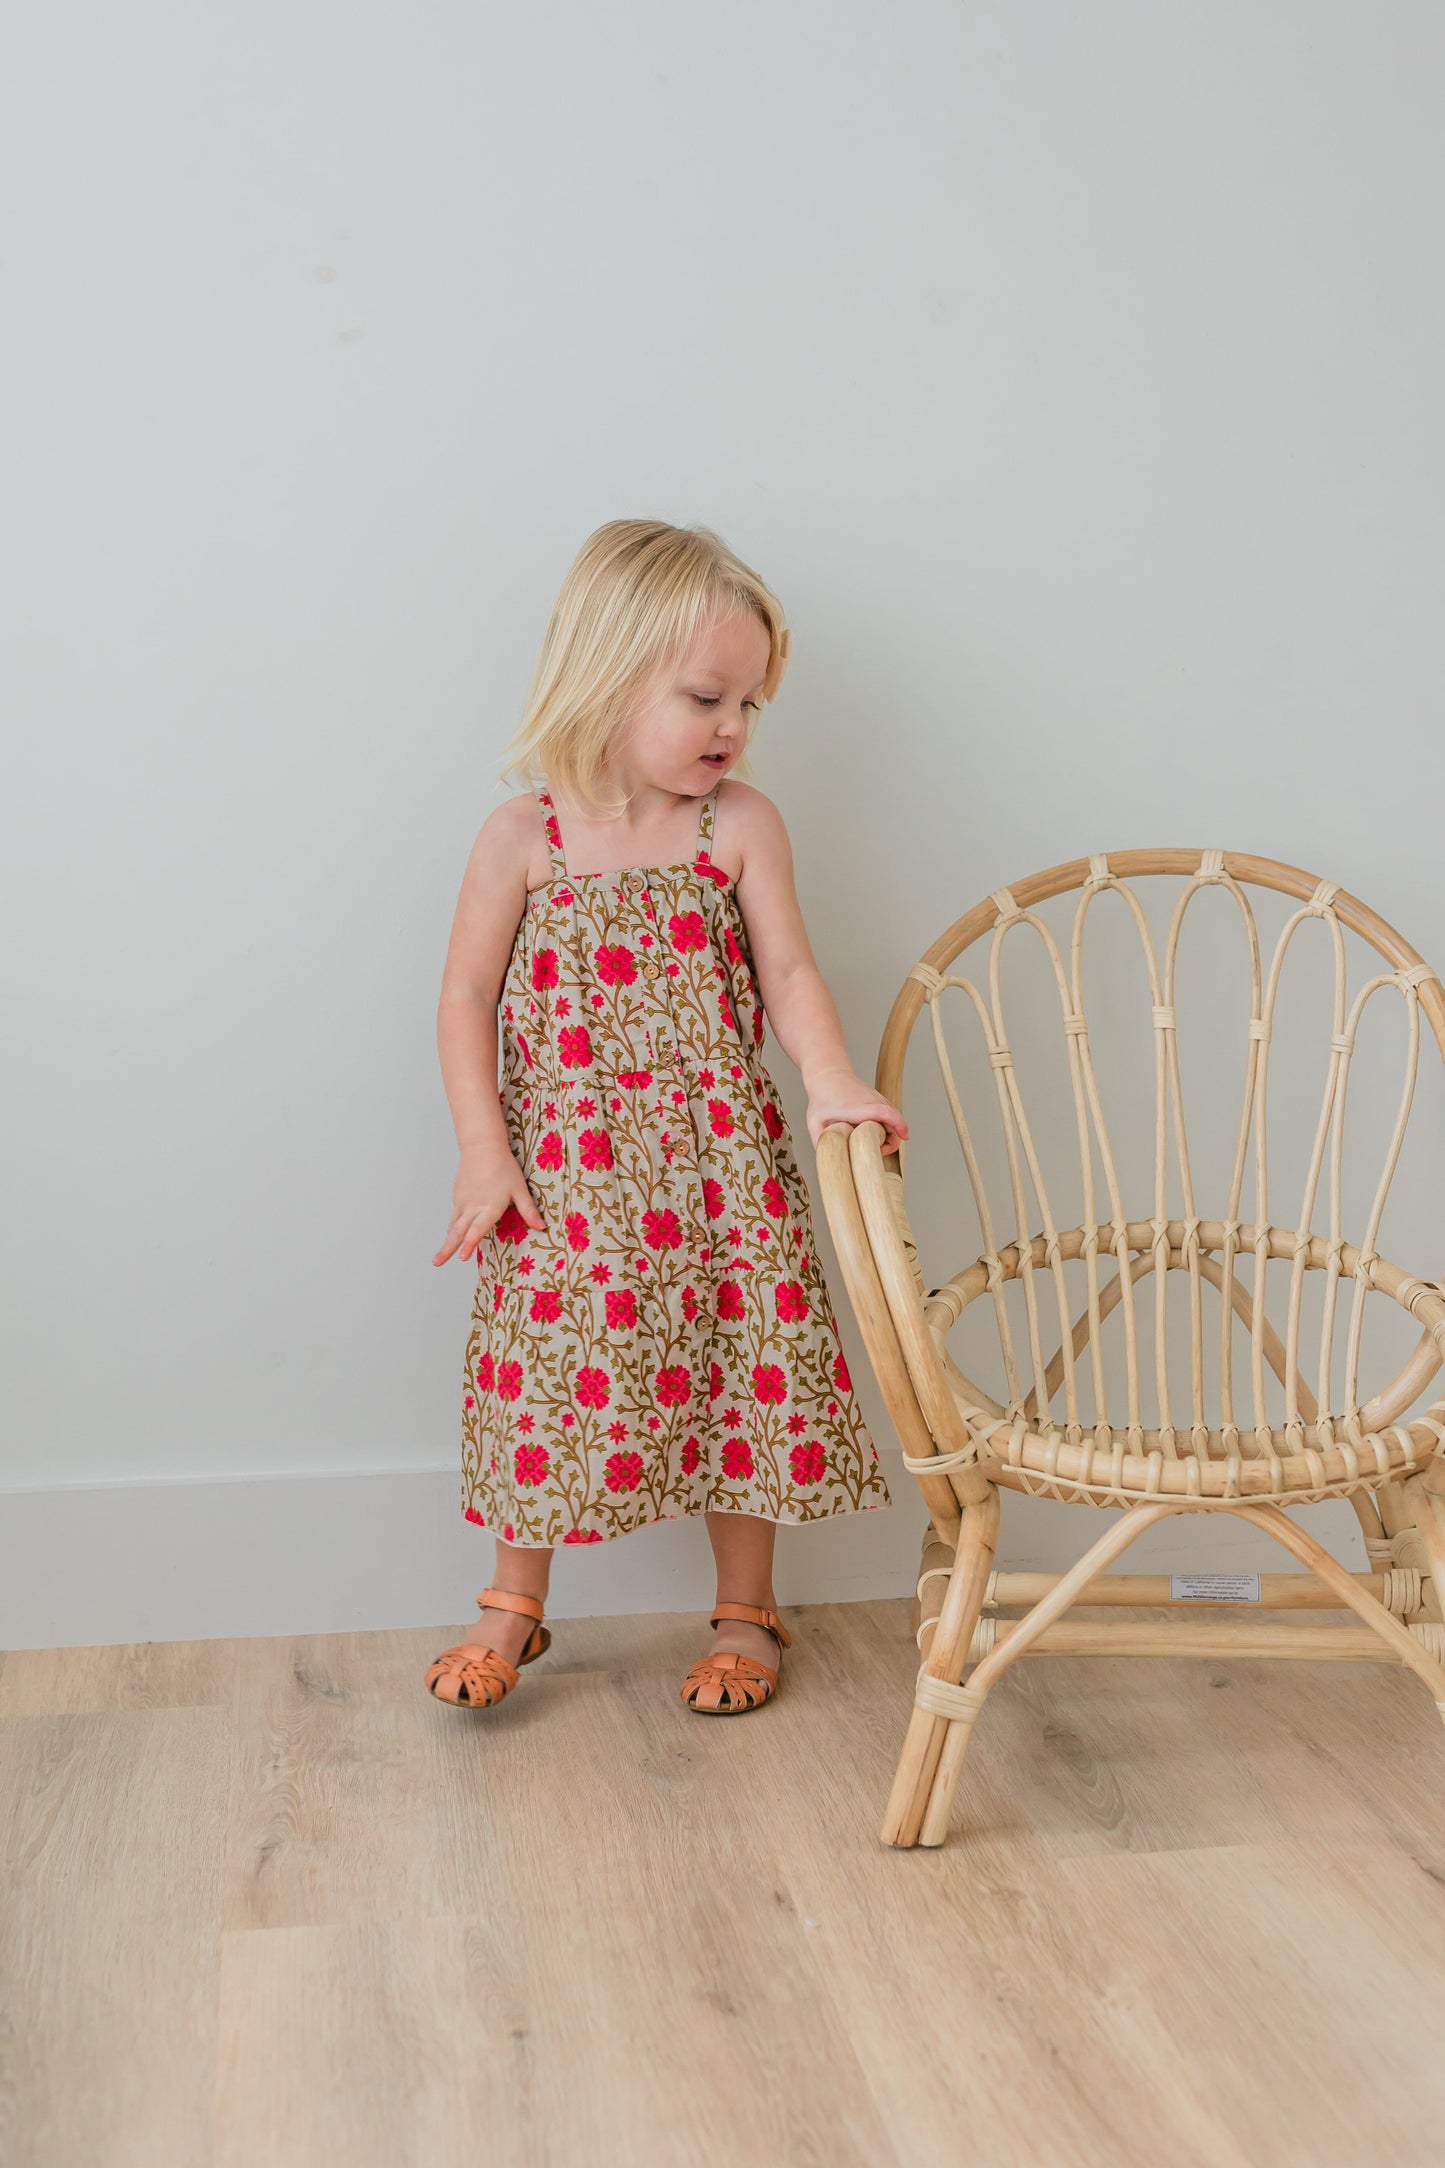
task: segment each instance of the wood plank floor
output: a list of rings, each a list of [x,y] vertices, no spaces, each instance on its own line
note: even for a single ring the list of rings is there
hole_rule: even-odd
[[[435,1705],[420,1678],[453,1629],[17,1653],[0,1660],[0,2159],[20,2168],[423,2168],[824,2164],[1241,2168],[1438,2162],[1445,2111],[1445,1729],[1419,1683],[1389,1666],[1029,1658],[1007,1676],[978,1724],[945,1849],[896,1853],[876,1837],[917,1663],[901,1601],[792,1609],[782,1692],[764,1712],[731,1722],[693,1717],[675,1696],[681,1671],[708,1639],[692,1615],[558,1622],[554,1645],[499,1712],[471,1717]]]

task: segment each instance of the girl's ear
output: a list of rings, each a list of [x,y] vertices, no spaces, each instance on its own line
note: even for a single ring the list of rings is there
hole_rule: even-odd
[[[772,670],[764,686],[764,699],[769,703],[775,698],[786,674],[790,654],[791,640],[791,628],[785,627],[780,634],[777,654]]]

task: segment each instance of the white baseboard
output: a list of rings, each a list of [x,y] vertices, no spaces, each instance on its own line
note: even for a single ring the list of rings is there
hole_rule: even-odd
[[[491,1570],[493,1540],[462,1517],[457,1469],[419,1469],[141,1481],[11,1490],[0,1494],[0,1648],[24,1649],[454,1625],[472,1614],[474,1594]],[[896,1452],[882,1451],[893,1507],[780,1531],[775,1586],[784,1605],[911,1595],[926,1511]],[[714,1593],[705,1527],[684,1521],[661,1524],[597,1546],[559,1552],[547,1607],[554,1618],[704,1608]],[[1190,1515],[1164,1521],[1141,1537],[1119,1570],[1289,1570],[1294,1562],[1265,1536],[1227,1516]],[[1004,1493],[999,1564],[1007,1569],[1057,1571],[1072,1562],[1113,1516]],[[1297,1517],[1355,1571],[1366,1563],[1357,1520],[1346,1502],[1299,1508]]]

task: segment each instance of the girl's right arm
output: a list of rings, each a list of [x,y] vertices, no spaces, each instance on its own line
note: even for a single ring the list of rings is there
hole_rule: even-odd
[[[526,906],[528,864],[536,824],[526,795],[515,797],[489,815],[474,843],[463,878],[444,969],[437,1018],[438,1050],[460,1154],[447,1237],[432,1261],[438,1266],[457,1253],[468,1260],[511,1202],[531,1227],[544,1224],[510,1144],[498,1089],[498,1004],[518,925]]]

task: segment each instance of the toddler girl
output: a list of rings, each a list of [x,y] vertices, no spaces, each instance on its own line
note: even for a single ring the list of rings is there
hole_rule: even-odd
[[[775,805],[741,777],[754,723],[784,677],[790,638],[777,597],[710,530],[623,519],[601,526],[578,554],[551,614],[523,721],[502,774],[534,785],[489,815],[470,854],[449,945],[437,1022],[442,1068],[461,1153],[447,1238],[432,1262],[477,1257],[463,1393],[463,1501],[467,1519],[497,1535],[494,1581],[477,1599],[484,1616],[425,1673],[432,1694],[458,1707],[494,1707],[551,1640],[541,1619],[554,1547],[601,1542],[657,1520],[704,1516],[718,1569],[713,1648],[681,1682],[690,1709],[724,1715],[757,1708],[774,1690],[786,1634],[770,1575],[776,1528],[889,1505],[889,1494],[853,1393],[789,1127],[761,1054],[765,1015],[805,1082],[812,1143],[829,1123],[881,1122],[886,1153],[908,1134],[902,1114],[853,1073],[836,1007],[813,958],[796,899],[788,835]]]

